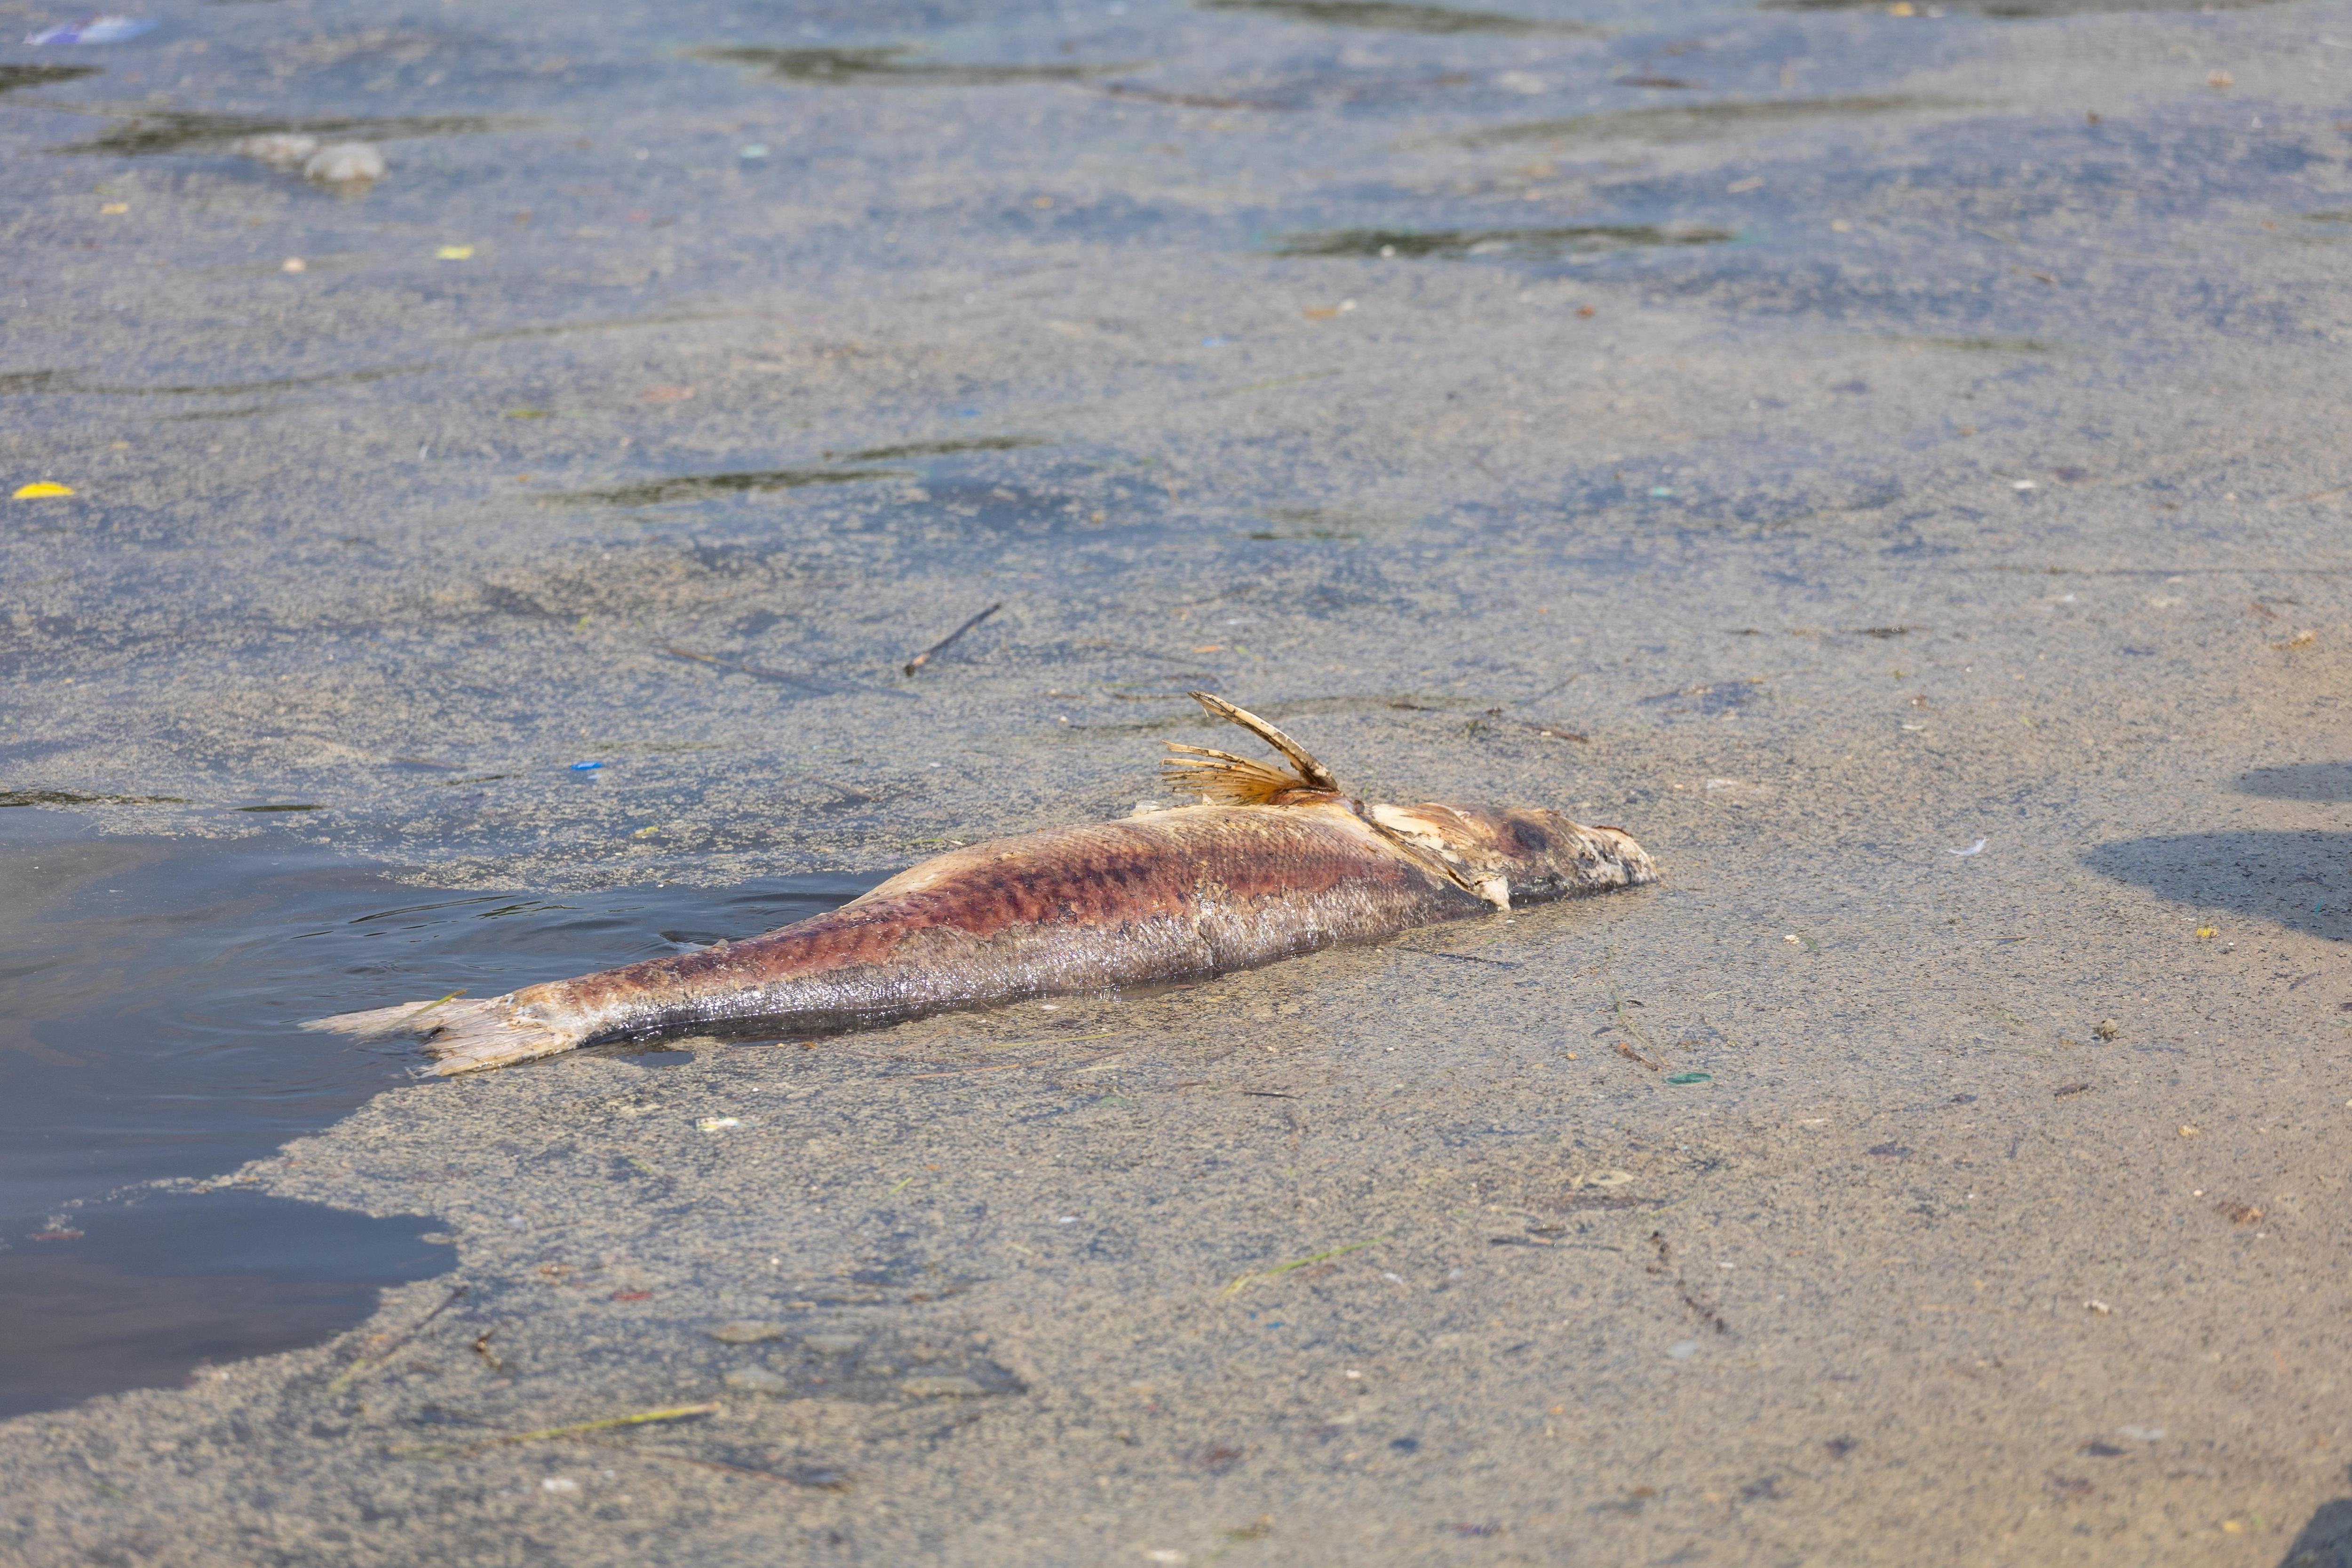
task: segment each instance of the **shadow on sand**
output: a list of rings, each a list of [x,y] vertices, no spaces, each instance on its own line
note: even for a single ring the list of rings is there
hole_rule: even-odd
[[[2352,802],[2352,762],[2328,762],[2282,765],[2252,770],[2240,776],[2238,786],[2242,793],[2273,798],[2343,803]]]
[[[2283,1556],[2279,1568],[2352,1568],[2352,1498],[2333,1500],[2320,1506]]]
[[[2095,847],[2084,856],[2084,863],[2105,876],[2147,887],[2160,896],[2198,910],[2265,919],[2298,931],[2338,941],[2352,937],[2352,830],[2222,830],[2121,840]],[[2251,770],[2236,781],[2241,792],[2263,797],[2324,803],[2352,803],[2352,763],[2331,762],[2290,764]]]
[[[2122,840],[2096,847],[2084,857],[2085,863],[2106,877],[2147,887],[2160,896],[2200,912],[2221,912],[2271,921],[2295,931],[2339,941],[2352,935],[2352,832],[2238,830]]]

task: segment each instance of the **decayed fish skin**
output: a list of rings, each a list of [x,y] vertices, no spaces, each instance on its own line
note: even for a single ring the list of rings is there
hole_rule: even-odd
[[[409,1005],[319,1020],[306,1026],[360,1034],[417,1033],[442,1075],[509,1064],[604,1040],[751,1021],[788,1035],[876,1025],[979,1004],[1231,972],[1332,945],[1384,939],[1413,927],[1655,879],[1650,858],[1620,829],[1582,826],[1544,808],[1368,805],[1343,793],[1328,771],[1274,727],[1221,700],[1196,693],[1205,707],[1264,737],[1293,764],[1289,772],[1203,748],[1176,747],[1171,778],[1210,797],[1210,804],[1147,813],[1116,822],[1053,829],[951,851],[919,864],[839,909],[749,940],[527,988],[494,999]]]

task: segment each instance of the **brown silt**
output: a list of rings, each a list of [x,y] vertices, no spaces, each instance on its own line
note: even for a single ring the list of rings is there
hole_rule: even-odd
[[[1210,749],[1171,744],[1170,779],[1204,802],[1107,823],[1052,829],[956,850],[920,863],[837,910],[745,941],[529,987],[496,998],[416,1003],[320,1019],[307,1026],[363,1035],[415,1034],[443,1075],[502,1066],[606,1040],[726,1026],[799,1034],[874,1026],[977,1005],[1223,973],[1342,943],[1379,941],[1414,927],[1655,879],[1651,858],[1620,829],[1580,826],[1549,809],[1426,804],[1403,807],[1362,802],[1279,729],[1215,696],[1192,693],[1206,710],[1260,736],[1289,763],[1283,769]]]

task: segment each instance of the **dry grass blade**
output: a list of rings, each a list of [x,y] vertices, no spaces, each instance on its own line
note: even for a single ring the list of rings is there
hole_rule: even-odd
[[[471,1457],[498,1447],[576,1437],[583,1435],[679,1420],[717,1413],[724,1407],[714,1402],[688,1405],[667,1407],[538,1429],[521,1433],[498,1435],[467,1447],[435,1445],[387,1450],[392,1453],[431,1458]]]
[[[945,637],[916,656],[903,667],[903,674],[910,679],[935,656],[953,644],[1002,609],[1002,602],[990,605],[979,612]]]
[[[1234,1279],[1222,1293],[1223,1298],[1230,1300],[1254,1280],[1273,1279],[1295,1270],[1380,1245],[1388,1240],[1385,1236],[1333,1248],[1267,1268],[1245,1273]]]

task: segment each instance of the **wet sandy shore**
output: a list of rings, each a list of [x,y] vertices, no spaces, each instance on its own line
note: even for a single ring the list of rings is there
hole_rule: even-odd
[[[0,1424],[0,1555],[30,1563],[2322,1563],[2349,1552],[2341,1128],[2352,1112],[2344,354],[2352,11],[1518,6],[1465,26],[1416,6],[1252,5],[558,16],[494,5],[371,12],[287,4],[158,8],[159,28],[121,47],[0,50],[0,478],[77,493],[0,502],[0,788],[116,839],[276,839],[434,888],[554,893],[873,875],[950,843],[1131,809],[1166,739],[1205,739],[1182,688],[1209,685],[1268,715],[1369,794],[1538,802],[1632,830],[1659,858],[1662,885],[1151,995],[1022,1006],[821,1043],[576,1054],[526,1069],[354,1093],[355,1111],[243,1167],[182,1177],[437,1226],[456,1260],[331,1342]],[[308,127],[382,145],[384,180],[341,196],[228,151],[235,136]],[[437,993],[424,952],[351,979],[350,1007]],[[280,1060],[347,1047],[290,1032],[291,1001],[254,1038]],[[908,679],[904,661],[992,603],[1003,608]]]

